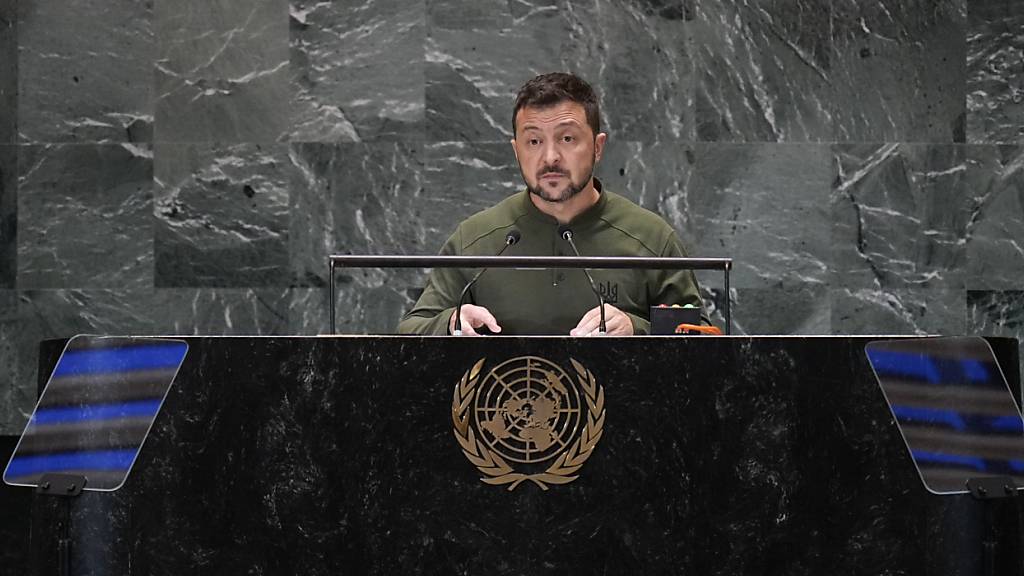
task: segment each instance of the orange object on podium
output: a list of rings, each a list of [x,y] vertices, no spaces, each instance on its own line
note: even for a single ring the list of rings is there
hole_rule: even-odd
[[[693,335],[697,334],[710,335],[722,335],[722,331],[716,326],[709,326],[683,323],[678,325],[675,329],[675,334],[689,334]]]

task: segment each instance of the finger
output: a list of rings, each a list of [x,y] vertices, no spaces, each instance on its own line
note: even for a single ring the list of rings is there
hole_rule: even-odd
[[[492,333],[501,333],[501,328],[496,319],[486,308],[481,307],[479,310],[481,323],[485,325],[490,329]]]
[[[585,334],[583,331],[584,326],[588,323],[589,319],[596,308],[585,313],[578,323],[577,326],[570,330],[570,336],[579,336]]]
[[[623,335],[633,335],[634,333],[632,319],[628,316],[624,314],[621,317],[620,323],[618,329],[618,334]]]
[[[627,322],[631,327],[631,321],[626,314],[617,308],[609,304],[605,304],[605,323],[606,335],[620,335],[627,334],[626,326]],[[600,314],[595,320],[595,325],[592,331],[592,335],[600,335]]]
[[[462,313],[461,320],[463,335],[468,336],[475,336],[479,335],[474,328],[472,315],[467,313]]]
[[[596,307],[587,313],[581,321],[576,330],[574,335],[581,336],[588,336],[597,332],[600,325],[600,309]]]
[[[607,326],[609,336],[610,335],[630,335],[632,331],[630,330],[632,323],[628,316],[626,314],[616,311],[618,312],[608,319]]]
[[[479,306],[469,306],[464,315],[465,323],[473,328],[473,335],[479,335],[476,329],[486,325],[492,332],[498,332],[501,330],[493,316],[487,309]]]
[[[473,306],[473,326],[477,328],[481,326],[485,326],[492,332],[497,333],[502,331],[502,327],[498,325],[498,320],[484,306]]]
[[[631,321],[625,313],[615,307],[610,305],[606,305],[606,322],[607,334],[612,335],[621,335],[628,334],[627,326],[631,326]]]
[[[600,308],[595,308],[594,317],[592,320],[590,330],[591,335],[600,335],[602,316]],[[609,305],[605,304],[604,307],[605,332],[610,334],[611,328],[611,323],[615,320],[611,310],[615,309]]]

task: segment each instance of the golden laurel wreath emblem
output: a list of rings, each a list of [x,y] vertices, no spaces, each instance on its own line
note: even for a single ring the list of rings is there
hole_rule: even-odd
[[[578,478],[578,472],[589,458],[602,435],[605,418],[604,392],[592,373],[580,363],[570,358],[575,378],[554,362],[535,356],[524,356],[505,361],[485,374],[481,371],[486,359],[480,359],[455,385],[452,404],[453,432],[465,456],[484,475],[480,480],[491,485],[506,485],[509,492],[528,480],[546,491],[553,484],[568,484]],[[517,470],[510,462],[522,466]]]

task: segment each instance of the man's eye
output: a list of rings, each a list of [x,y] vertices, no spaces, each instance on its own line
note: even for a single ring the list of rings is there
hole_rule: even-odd
[[[539,145],[540,142],[539,139],[531,139],[527,142],[531,145],[534,146]]]
[[[572,136],[568,136],[568,135],[563,137],[563,141],[566,143],[570,143],[574,141],[576,139]]]

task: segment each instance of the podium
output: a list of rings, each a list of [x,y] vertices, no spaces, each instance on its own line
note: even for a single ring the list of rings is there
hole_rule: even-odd
[[[922,487],[864,353],[869,337],[635,337],[631,338],[481,337],[183,337],[190,349],[126,485],[115,493],[85,493],[74,501],[73,574],[697,574],[973,574],[980,563],[981,506],[968,496],[936,497]],[[457,386],[484,386],[484,375],[505,363],[529,358],[563,368],[562,382],[588,377],[603,396],[600,435],[580,467],[566,471],[567,482],[486,483],[494,478],[468,456],[452,417],[465,412]],[[36,497],[32,511],[33,567],[38,574],[57,573],[51,557],[55,537],[48,527],[57,510],[52,502]],[[1019,400],[1020,387],[1016,339],[988,338]],[[1016,561],[1016,517],[1008,504],[996,511],[1005,567]],[[496,408],[521,430],[541,420],[540,407],[498,403]],[[41,344],[41,365],[53,367],[63,347],[62,340]],[[503,430],[477,431],[475,446],[485,450]],[[545,469],[515,462],[513,449],[505,460],[519,472]],[[576,434],[589,423],[582,417],[564,428]],[[594,407],[583,401],[575,410],[591,413]]]

